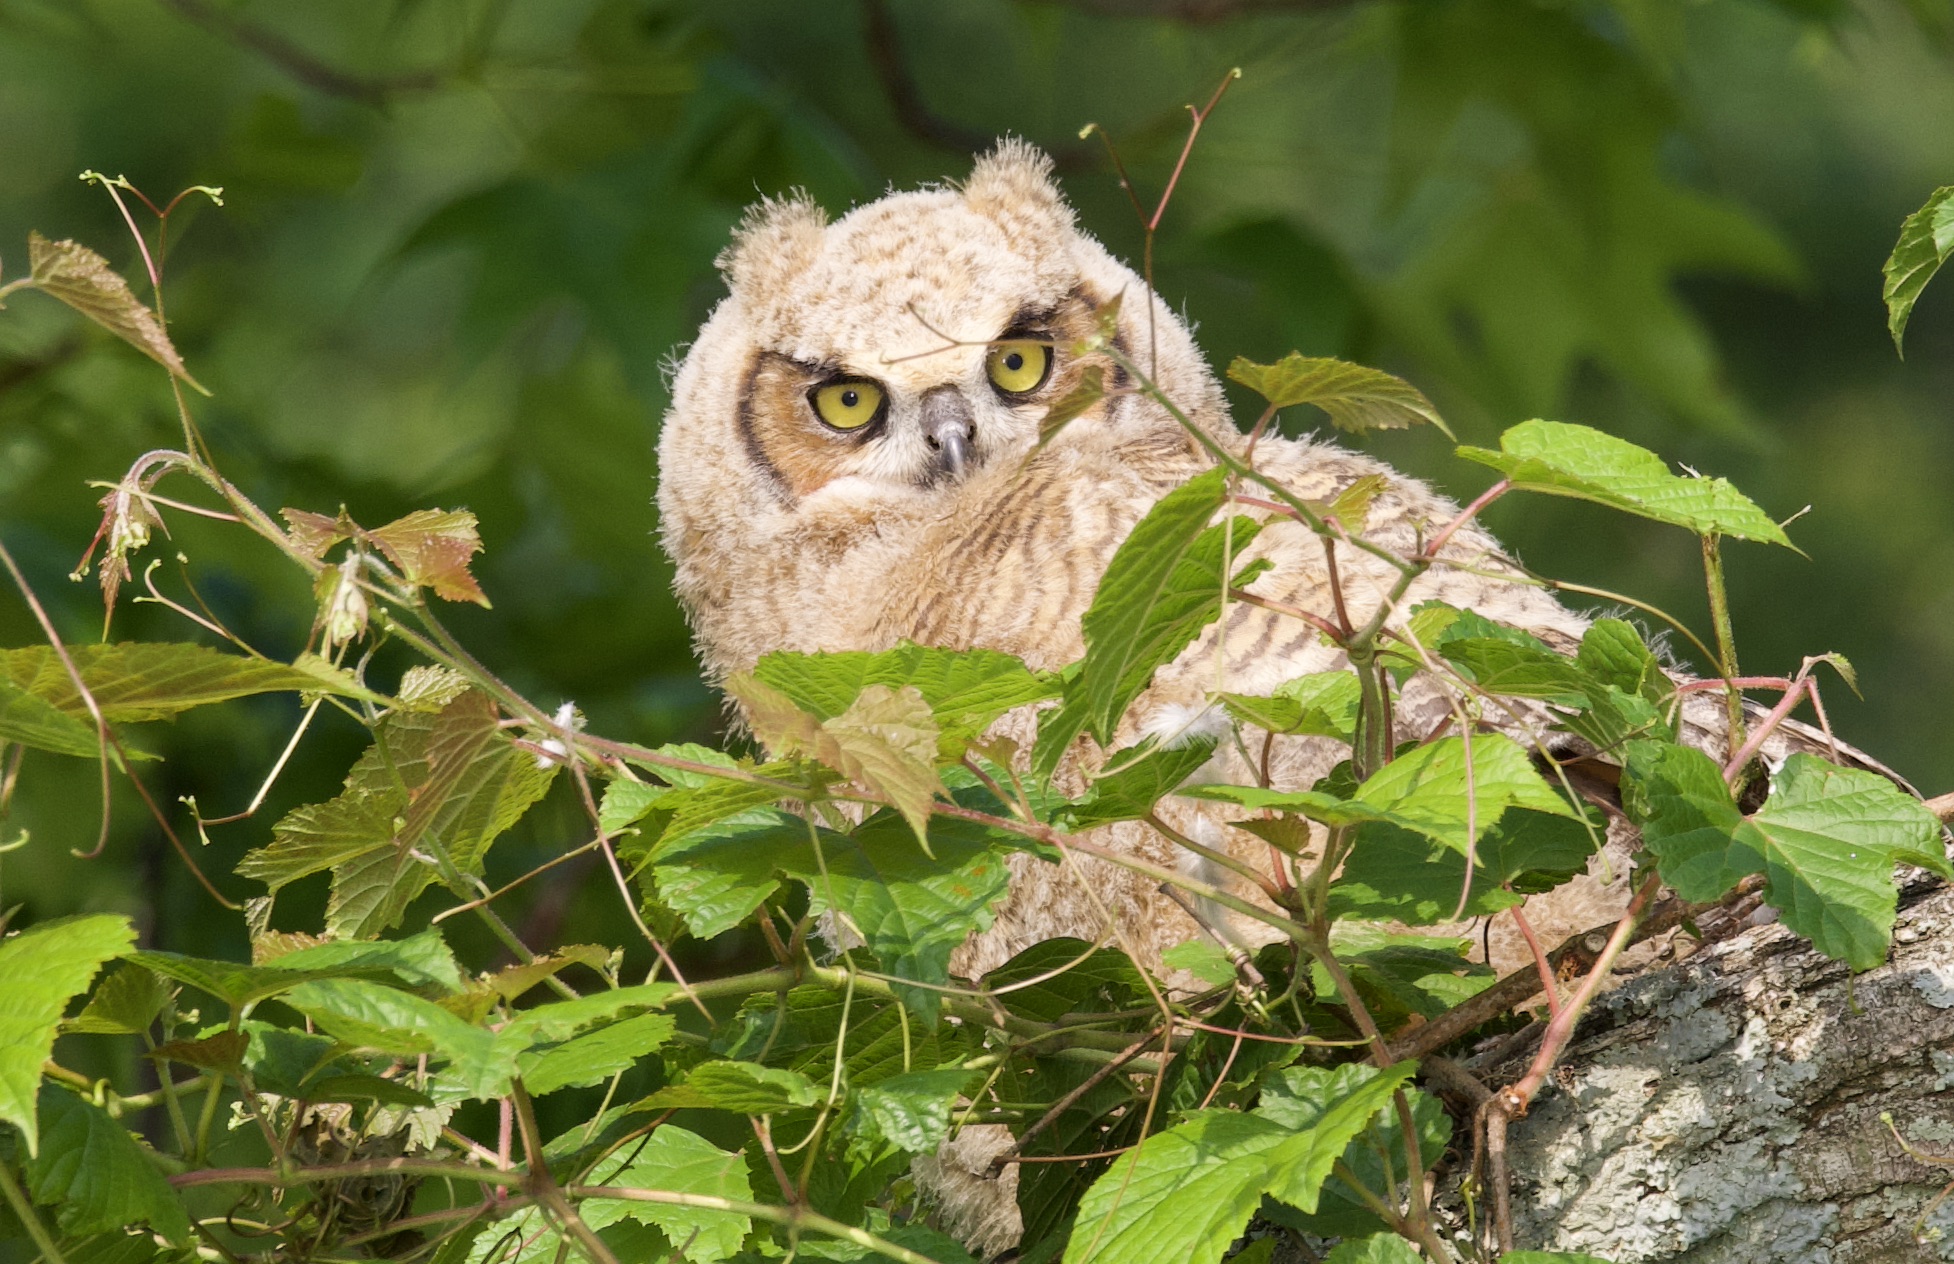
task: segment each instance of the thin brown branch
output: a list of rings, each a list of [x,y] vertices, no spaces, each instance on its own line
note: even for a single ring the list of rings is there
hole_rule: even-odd
[[[1101,1066],[1077,1086],[1055,1102],[1051,1108],[1020,1135],[1012,1146],[991,1161],[990,1170],[994,1176],[1006,1164],[1016,1161],[1027,1143],[1053,1124],[1056,1120],[1094,1088],[1142,1054],[1161,1033],[1157,1028],[1148,1032],[1111,1060]]]

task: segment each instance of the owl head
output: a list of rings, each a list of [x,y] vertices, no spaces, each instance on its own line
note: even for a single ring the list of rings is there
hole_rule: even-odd
[[[1073,449],[1188,442],[1168,412],[1138,394],[1106,356],[1079,349],[1117,303],[1116,345],[1188,413],[1217,433],[1230,433],[1218,388],[1183,325],[1133,272],[1077,227],[1043,153],[1009,139],[978,160],[965,183],[890,194],[834,221],[804,196],[764,201],[750,211],[718,263],[729,291],[682,360],[661,439],[659,501],[665,545],[679,565],[679,590],[696,621],[736,570],[751,584],[756,557],[837,555],[873,536],[892,543],[921,520],[975,520],[1002,484]],[[1111,395],[1040,448],[1040,421],[1097,361]]]

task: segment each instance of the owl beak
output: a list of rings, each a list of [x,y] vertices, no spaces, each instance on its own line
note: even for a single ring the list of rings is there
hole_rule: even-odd
[[[974,430],[974,416],[969,403],[960,390],[951,386],[941,386],[926,392],[921,399],[921,419],[924,436],[932,452],[937,470],[954,480],[962,477],[969,462],[969,453]]]

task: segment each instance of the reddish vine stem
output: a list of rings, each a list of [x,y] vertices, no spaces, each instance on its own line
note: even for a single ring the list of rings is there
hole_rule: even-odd
[[[1532,955],[1539,974],[1542,992],[1548,1004],[1550,1016],[1557,1016],[1561,1008],[1551,965],[1535,933],[1523,913],[1521,906],[1516,905],[1510,910],[1512,917]]]

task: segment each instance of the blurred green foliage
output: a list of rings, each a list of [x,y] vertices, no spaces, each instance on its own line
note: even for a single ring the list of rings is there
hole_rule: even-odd
[[[647,743],[717,735],[720,706],[698,681],[649,508],[665,369],[722,291],[710,262],[746,203],[800,185],[837,212],[893,187],[962,176],[971,150],[1008,131],[1050,147],[1087,228],[1137,258],[1141,229],[1085,122],[1102,123],[1149,198],[1179,154],[1186,113],[1234,65],[1245,72],[1204,132],[1157,242],[1158,284],[1193,317],[1213,358],[1336,354],[1400,371],[1433,396],[1467,443],[1533,415],[1592,423],[1734,480],[1776,516],[1815,506],[1791,531],[1811,560],[1738,544],[1727,550],[1745,670],[1791,672],[1803,654],[1840,650],[1860,666],[1867,702],[1831,691],[1840,730],[1936,792],[1954,782],[1954,735],[1942,718],[1954,679],[1954,442],[1944,419],[1954,372],[1954,300],[1929,293],[1900,364],[1880,312],[1880,267],[1902,218],[1954,174],[1954,78],[1935,1],[1771,4],[1761,0],[1427,0],[1401,4],[1266,0],[557,0],[0,0],[0,260],[17,275],[30,228],[100,248],[146,292],[140,259],[113,204],[78,172],[123,173],[158,200],[193,182],[225,187],[221,209],[191,198],[170,221],[165,288],[175,341],[215,398],[195,404],[219,463],[259,503],[349,512],[371,526],[427,504],[473,509],[488,547],[477,569],[495,609],[456,608],[451,624],[483,661],[541,704],[574,699],[597,731]],[[88,479],[114,479],[144,450],[181,441],[163,372],[41,295],[21,294],[0,317],[0,530],[71,640],[100,634],[96,589],[66,581],[98,520]],[[125,786],[103,858],[73,858],[97,837],[96,768],[81,760],[29,755],[10,821],[33,839],[0,861],[0,906],[26,901],[33,919],[84,908],[132,909],[163,944],[220,956],[245,950],[237,921],[194,916],[208,905]],[[1490,521],[1538,570],[1654,600],[1703,626],[1699,558],[1668,536],[1581,504],[1510,498]],[[312,605],[301,576],[240,532],[179,518],[155,583],[181,601],[187,580],[231,629],[270,654],[302,646]],[[159,802],[192,796],[211,814],[243,808],[298,719],[286,699],[234,704],[146,734]],[[213,828],[198,860],[238,897],[228,870],[286,808],[333,794],[362,736],[327,716],[252,820]],[[519,906],[529,937],[623,939],[616,892],[557,876]],[[1377,440],[1382,454],[1469,497],[1490,481],[1424,430]],[[578,834],[568,796],[532,816],[502,862],[519,873]],[[116,635],[184,637],[178,615],[124,598]],[[0,598],[0,644],[38,639],[25,606]]]

